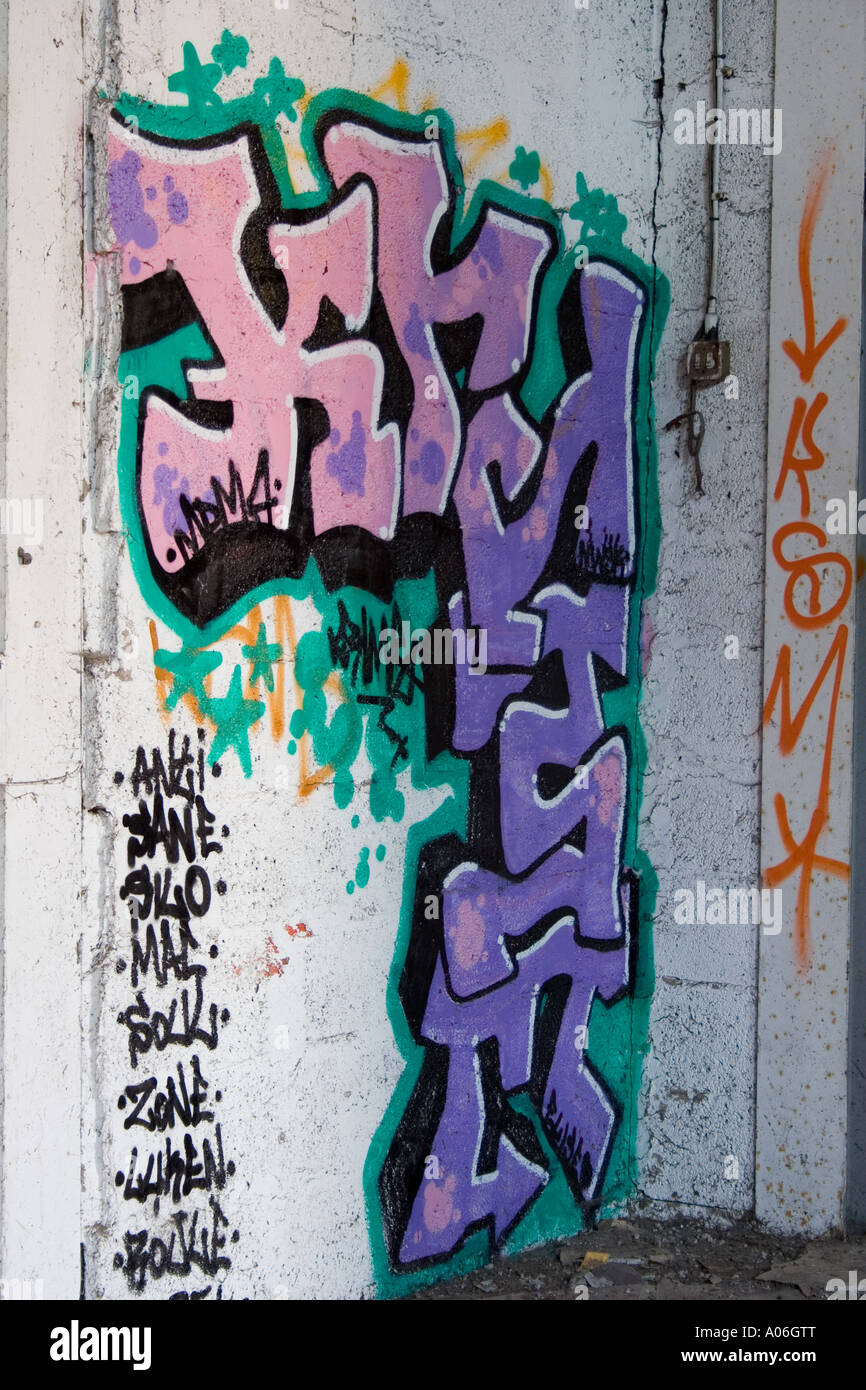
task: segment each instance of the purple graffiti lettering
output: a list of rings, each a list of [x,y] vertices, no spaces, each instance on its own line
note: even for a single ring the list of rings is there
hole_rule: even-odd
[[[598,1203],[617,1123],[618,1104],[584,1054],[592,1002],[613,1003],[630,984],[629,950],[637,932],[638,880],[623,858],[632,756],[629,729],[607,725],[602,697],[629,680],[628,637],[640,560],[633,408],[645,293],[634,277],[598,258],[573,273],[558,308],[563,377],[536,418],[526,405],[524,385],[547,348],[537,340],[542,284],[559,246],[554,222],[485,200],[465,228],[444,142],[412,129],[390,134],[348,110],[324,115],[315,133],[330,191],[321,206],[281,208],[255,136],[230,131],[221,145],[164,147],[115,130],[111,210],[124,252],[124,279],[178,314],[177,280],[216,347],[212,360],[186,369],[188,400],[146,388],[140,402],[138,501],[153,575],[172,600],[200,627],[269,577],[300,576],[312,553],[329,588],[364,584],[390,605],[395,577],[435,570],[444,626],[486,633],[485,668],[453,667],[442,737],[470,766],[467,834],[430,841],[419,860],[415,915],[399,994],[423,1062],[378,1177],[386,1245],[393,1270],[448,1257],[478,1227],[500,1243],[548,1183],[553,1160],[561,1164],[577,1203]],[[198,979],[165,1014],[152,1013],[142,992],[123,1015],[132,1059],[178,1042],[217,1046],[216,1013],[206,1025]],[[128,820],[131,867],[161,844],[173,865],[194,846],[191,816],[166,818],[157,791]],[[168,1143],[141,1174],[133,1165],[127,1188],[137,1200],[171,1183],[174,1201],[198,1178],[198,1152]],[[332,659],[345,671],[374,668],[377,632],[351,624],[344,608],[340,629],[330,634]],[[185,961],[166,927],[163,943],[145,934],[134,965],[185,979]],[[151,240],[140,188],[165,188],[168,178],[181,182]],[[130,1280],[159,1275],[143,1232],[126,1265]],[[135,892],[156,891],[142,874]],[[152,248],[146,266],[131,250]]]

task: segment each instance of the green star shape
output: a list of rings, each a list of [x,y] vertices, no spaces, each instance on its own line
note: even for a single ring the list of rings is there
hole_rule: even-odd
[[[211,766],[231,747],[237,752],[245,777],[250,778],[252,769],[248,735],[250,727],[258,721],[265,712],[265,705],[260,701],[247,699],[243,696],[240,664],[235,666],[227,696],[208,700],[203,710],[216,726],[216,733],[210,751],[208,761]]]
[[[515,152],[515,157],[509,168],[509,177],[520,185],[524,191],[538,182],[540,175],[540,158],[536,151],[527,152],[522,145],[517,145]]]
[[[160,648],[154,653],[154,664],[156,668],[168,671],[173,677],[172,689],[166,701],[166,709],[172,711],[185,694],[192,694],[203,709],[207,699],[203,687],[203,679],[222,664],[221,653],[190,648],[184,645],[177,653]]]
[[[267,77],[257,79],[254,83],[254,93],[265,107],[271,121],[281,111],[292,121],[297,120],[297,114],[294,110],[294,103],[304,95],[305,87],[303,82],[295,78],[287,78],[281,61],[275,57],[271,60]]]
[[[573,219],[580,220],[585,224],[584,230],[587,234],[602,236],[609,234],[614,241],[621,241],[627,225],[627,217],[619,212],[617,200],[614,195],[605,195],[601,188],[589,190],[584,175],[578,171],[576,178],[577,201],[570,207],[569,214]]]
[[[183,47],[184,68],[168,77],[168,87],[170,91],[177,91],[186,95],[190,108],[200,114],[208,105],[222,105],[222,99],[213,89],[223,76],[223,70],[217,62],[202,65],[192,42],[186,41]]]
[[[236,68],[246,67],[250,47],[248,41],[244,37],[233,35],[228,29],[224,29],[219,42],[212,48],[211,53],[215,62],[219,64],[225,74],[229,74]]]
[[[280,644],[269,644],[266,640],[266,631],[264,621],[259,626],[255,645],[242,645],[242,655],[253,664],[249,679],[249,685],[254,687],[260,678],[264,679],[267,690],[272,693],[274,689],[274,677],[271,665],[282,657],[282,648]]]

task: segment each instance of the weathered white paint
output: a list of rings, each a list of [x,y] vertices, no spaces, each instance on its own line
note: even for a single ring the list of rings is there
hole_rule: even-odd
[[[5,644],[0,675],[1,767],[5,813],[3,917],[3,1193],[0,1267],[4,1278],[41,1280],[47,1298],[75,1298],[79,1287],[80,1202],[81,968],[79,955],[81,910],[81,537],[82,519],[81,142],[82,61],[79,6],[73,3],[42,7],[10,5],[7,179],[7,437],[5,497],[42,500],[45,532],[40,546],[13,534],[1,538],[6,561]],[[35,93],[53,93],[50,107]]]
[[[658,359],[655,392],[662,534],[658,590],[647,604],[655,632],[640,706],[648,756],[640,837],[659,875],[654,941],[656,980],[640,1127],[640,1188],[662,1214],[674,1203],[694,1203],[693,1211],[746,1212],[753,1201],[755,976],[758,942],[753,926],[677,925],[674,916],[677,889],[695,889],[697,880],[726,888],[758,884],[761,642],[766,361],[769,299],[768,236],[772,160],[750,146],[721,147],[719,336],[730,341],[740,396],[731,399],[719,388],[699,392],[697,404],[707,422],[701,456],[705,496],[695,496],[694,465],[685,448],[685,429],[662,428],[688,408],[682,365],[686,344],[700,333],[706,302],[709,255],[707,207],[708,146],[676,144],[675,112],[714,102],[712,6],[695,8],[684,1],[668,5],[656,260],[671,280],[672,306]],[[726,81],[725,107],[772,107],[772,7],[725,4],[726,62],[735,75]],[[725,639],[737,635],[740,656],[726,660]],[[739,1178],[725,1177],[728,1157],[738,1160]]]
[[[833,737],[827,822],[816,851],[823,857],[849,864],[851,798],[853,595],[835,619],[813,630],[798,630],[785,614],[784,593],[789,577],[773,557],[772,542],[782,524],[800,520],[800,490],[790,475],[780,499],[774,496],[796,396],[811,404],[821,391],[829,398],[814,427],[815,444],[826,455],[822,468],[809,474],[810,521],[824,529],[827,498],[846,498],[856,488],[860,354],[860,293],[864,152],[864,9],[856,2],[816,9],[802,0],[789,0],[777,13],[775,105],[784,109],[784,147],[774,164],[773,196],[764,655],[764,690],[769,691],[781,645],[791,647],[790,709],[795,718],[842,624],[851,628]],[[848,881],[816,870],[811,886],[811,952],[798,952],[794,910],[800,871],[785,880],[785,932],[761,942],[759,981],[756,1210],[775,1229],[814,1232],[841,1225],[843,1213],[847,1084],[847,974],[850,934]],[[795,842],[803,840],[815,810],[830,721],[831,670],[791,753],[779,752],[780,707],[778,703],[764,743],[762,773],[762,870],[785,860],[773,799],[783,794]],[[818,341],[843,314],[849,325],[816,366],[806,384],[780,344],[787,339],[804,344],[803,304],[797,270],[797,241],[807,187],[826,148],[832,147],[832,170],[812,245],[811,272]],[[820,611],[826,612],[841,593],[839,565],[820,584]],[[855,536],[830,536],[825,548],[842,553],[856,574]],[[819,540],[791,534],[784,547],[786,557],[815,554]],[[807,612],[807,581],[802,580],[794,596],[798,612]],[[797,454],[807,452],[798,436]]]

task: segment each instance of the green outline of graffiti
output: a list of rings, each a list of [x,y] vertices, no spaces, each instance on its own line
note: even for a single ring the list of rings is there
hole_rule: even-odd
[[[654,591],[661,528],[652,394],[655,354],[669,308],[669,283],[661,271],[644,263],[613,236],[590,228],[585,241],[590,259],[603,259],[633,276],[644,289],[646,307],[639,340],[634,419],[636,498],[640,542],[637,577],[629,607],[626,687],[602,698],[606,725],[627,725],[632,741],[623,860],[638,872],[640,884],[634,978],[631,993],[609,1007],[596,998],[591,1013],[586,1054],[620,1104],[621,1115],[605,1177],[601,1216],[617,1211],[635,1188],[637,1104],[654,982],[652,923],[658,880],[646,854],[636,846],[646,748],[639,722],[641,604]],[[566,381],[557,332],[556,309],[573,267],[573,254],[565,249],[560,220],[549,204],[486,179],[479,182],[467,208],[452,119],[439,107],[416,115],[398,111],[350,90],[335,88],[314,96],[302,118],[301,143],[320,188],[311,193],[294,193],[280,136],[261,101],[251,95],[194,113],[184,106],[164,106],[123,94],[114,105],[121,118],[134,117],[141,132],[190,142],[227,131],[244,122],[257,125],[286,210],[303,209],[325,205],[334,188],[312,142],[318,117],[337,107],[399,133],[423,133],[431,115],[437,118],[447,170],[458,194],[450,249],[456,248],[474,226],[485,202],[543,221],[553,233],[557,256],[547,268],[540,292],[533,355],[520,397],[529,414],[538,420]],[[379,1173],[416,1082],[425,1049],[414,1042],[400,1004],[398,986],[410,935],[419,852],[430,839],[453,832],[465,837],[468,785],[464,763],[443,754],[430,765],[414,750],[410,767],[414,787],[452,786],[453,796],[409,831],[400,915],[384,1005],[405,1066],[369,1148],[364,1167],[364,1186],[374,1275],[380,1297],[403,1296],[422,1286],[467,1272],[488,1259],[488,1231],[474,1232],[453,1256],[425,1269],[394,1273],[386,1255],[378,1187]],[[199,629],[177,612],[158,587],[147,562],[135,492],[138,403],[123,398],[118,466],[121,507],[135,578],[151,610],[189,645],[212,645],[255,604],[276,594],[313,598],[322,614],[331,603],[312,560],[301,580],[272,580],[247,594],[222,617]],[[583,1219],[538,1120],[524,1095],[511,1101],[531,1117],[550,1164],[551,1179],[504,1244],[509,1253],[580,1231]],[[208,355],[200,330],[191,326],[119,359],[118,378],[137,375],[140,389],[160,384],[182,400],[188,397],[180,359]],[[341,590],[341,597],[366,598],[360,591]],[[407,617],[417,604],[406,591]]]

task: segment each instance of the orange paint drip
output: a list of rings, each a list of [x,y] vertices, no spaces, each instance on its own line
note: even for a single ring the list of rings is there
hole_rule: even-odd
[[[276,595],[273,601],[273,611],[276,640],[282,647],[282,659],[277,663],[273,704],[269,707],[272,737],[277,741],[282,741],[285,732],[286,664],[290,657],[294,659],[294,646],[290,635],[291,613],[289,599],[284,595]]]
[[[171,723],[172,711],[167,710],[166,703],[170,692],[172,680],[171,673],[155,666],[154,670],[158,707],[161,719],[167,728]],[[213,722],[204,714],[192,692],[186,692],[179,702],[188,710],[196,723],[201,725]],[[155,621],[151,619],[148,624],[154,657],[160,645]],[[203,688],[210,699],[210,675],[203,680]]]
[[[244,679],[244,693],[247,699],[257,699],[265,702],[271,737],[275,742],[281,741],[285,731],[285,675],[284,664],[289,647],[284,616],[288,608],[288,599],[284,596],[274,596],[273,622],[277,641],[282,646],[282,657],[272,665],[275,671],[273,692],[258,682],[254,688],[250,681],[253,667],[251,662]],[[256,643],[260,626],[266,620],[260,605],[255,605],[242,620],[224,633],[215,646],[227,640],[233,640],[243,645],[253,647]],[[252,727],[258,732],[263,726],[258,723]]]
[[[804,345],[802,349],[790,338],[782,343],[783,350],[798,368],[803,383],[810,383],[816,365],[845,329],[848,319],[841,316],[820,341],[816,342],[815,310],[811,276],[811,247],[817,221],[826,196],[826,190],[832,163],[832,150],[828,150],[812,177],[807,193],[800,230],[798,250],[798,273],[803,305],[804,329]]]
[[[154,675],[159,712],[166,726],[170,723],[170,714],[165,707],[169,692],[171,679],[170,673],[161,668],[154,666]],[[157,629],[155,620],[151,619],[148,623],[154,658],[160,644],[158,638]]]
[[[370,91],[370,96],[375,100],[383,100],[388,96],[393,96],[396,109],[402,112],[408,111],[408,92],[410,73],[409,66],[405,59],[397,59],[383,81]]]
[[[462,148],[466,146],[474,146],[473,152],[467,156],[461,155],[461,163],[465,181],[471,177],[484,157],[490,152],[508,140],[510,128],[504,116],[496,119],[484,127],[467,131],[454,133],[456,144]]]

